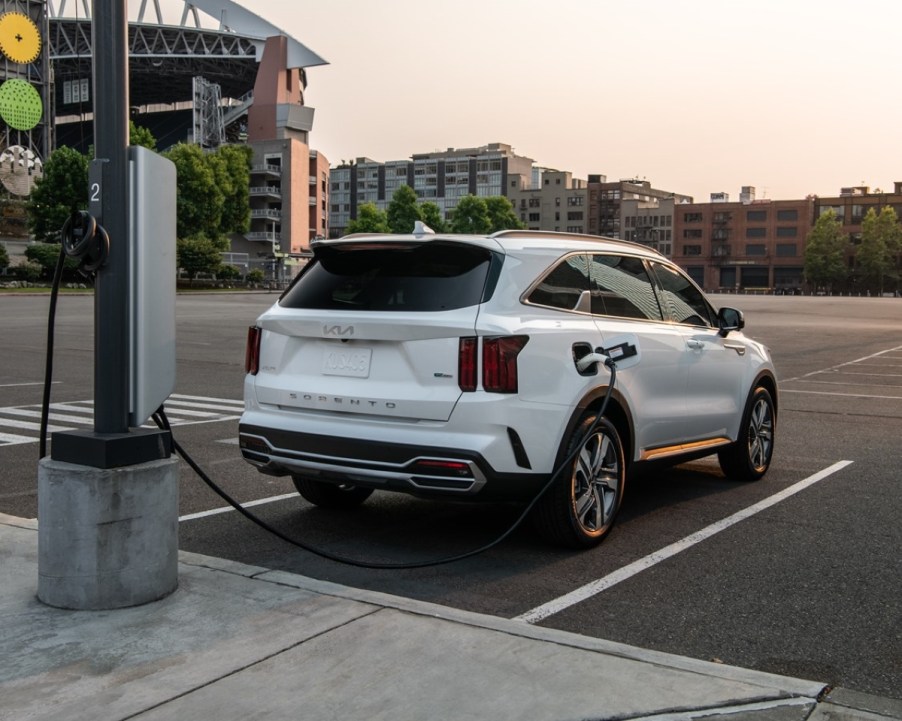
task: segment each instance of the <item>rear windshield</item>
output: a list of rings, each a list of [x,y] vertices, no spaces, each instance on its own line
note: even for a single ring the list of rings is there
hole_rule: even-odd
[[[464,244],[437,241],[428,243],[406,244],[373,243],[324,248],[317,251],[315,258],[279,301],[283,307],[334,310],[415,311],[438,311],[455,309],[479,304],[485,298],[491,266],[500,264],[500,258],[493,264],[493,253],[486,249]]]

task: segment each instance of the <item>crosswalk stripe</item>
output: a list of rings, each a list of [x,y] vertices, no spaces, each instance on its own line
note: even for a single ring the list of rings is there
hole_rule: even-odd
[[[91,423],[92,419],[91,416],[79,416],[57,413],[48,413],[48,419],[52,421],[56,421],[74,423]],[[42,415],[41,410],[31,410],[20,408],[6,408],[1,410],[4,415],[11,415],[15,416],[40,419]]]
[[[188,395],[173,394],[165,403],[168,419],[171,425],[176,426],[218,422],[238,419],[244,409],[244,403],[240,400]],[[39,404],[0,408],[0,446],[39,442],[41,408]],[[51,403],[47,419],[55,425],[48,425],[47,432],[70,431],[93,423],[93,400]],[[32,436],[1,432],[7,430],[34,432]],[[141,427],[150,428],[156,427],[151,421]]]
[[[13,445],[37,442],[36,438],[11,434],[0,433],[0,445]]]

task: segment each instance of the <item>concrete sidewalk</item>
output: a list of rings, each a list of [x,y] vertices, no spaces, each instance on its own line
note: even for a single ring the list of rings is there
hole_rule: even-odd
[[[3,582],[0,586],[0,719],[138,720],[235,719],[495,720],[634,719],[728,719],[732,721],[871,720],[902,718],[902,702],[837,690],[818,702],[824,683],[779,676],[665,654],[325,582],[184,552],[180,554],[179,589],[167,598],[144,606],[112,611],[66,611],[45,606],[37,600],[38,559],[36,521],[0,515],[0,556]]]

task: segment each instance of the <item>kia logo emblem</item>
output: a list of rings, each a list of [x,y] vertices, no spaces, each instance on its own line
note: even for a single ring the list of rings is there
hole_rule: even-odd
[[[323,325],[323,332],[325,336],[352,336],[354,332],[353,326],[348,326],[344,327],[337,325]]]

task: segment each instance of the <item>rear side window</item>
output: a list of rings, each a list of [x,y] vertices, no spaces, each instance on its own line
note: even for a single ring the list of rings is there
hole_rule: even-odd
[[[583,254],[569,256],[561,262],[537,284],[526,300],[530,303],[565,310],[576,310],[583,292],[589,290],[588,265],[587,256]]]
[[[712,326],[716,325],[714,311],[699,290],[685,275],[674,269],[659,263],[653,263],[653,267],[663,292],[663,300],[672,319],[679,323],[698,326]]]
[[[662,320],[662,313],[651,280],[641,259],[627,256],[592,254],[589,271],[592,288],[592,314],[618,317],[658,321]]]
[[[483,301],[488,279],[493,262],[493,253],[486,249],[464,244],[439,242],[416,243],[374,243],[322,248],[317,252],[314,260],[281,298],[280,305],[284,307],[331,310],[376,311],[443,311],[475,305]],[[501,265],[499,257],[494,265]]]

